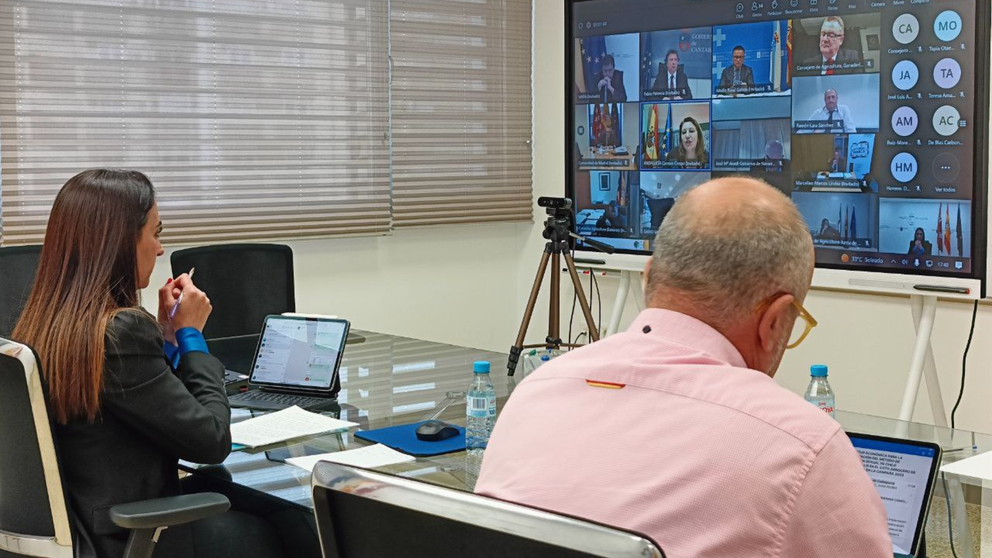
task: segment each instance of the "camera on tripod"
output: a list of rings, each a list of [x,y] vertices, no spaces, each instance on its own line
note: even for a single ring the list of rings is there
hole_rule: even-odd
[[[542,236],[547,240],[515,343],[510,349],[507,367],[509,376],[513,376],[523,349],[540,347],[556,351],[562,347],[576,347],[580,345],[569,343],[563,343],[560,334],[560,279],[558,275],[561,268],[561,259],[565,262],[574,289],[575,295],[587,324],[591,341],[599,340],[599,333],[593,321],[591,310],[581,286],[574,262],[569,253],[570,249],[569,238],[589,241],[571,231],[573,221],[572,200],[568,198],[546,197],[538,197],[538,205],[546,208],[548,216]],[[551,276],[551,296],[548,323],[548,334],[543,343],[525,345],[525,338],[542,282],[549,267],[552,271]]]
[[[572,200],[568,198],[547,197],[543,196],[538,198],[538,206],[545,207],[551,209],[570,209],[572,204]]]

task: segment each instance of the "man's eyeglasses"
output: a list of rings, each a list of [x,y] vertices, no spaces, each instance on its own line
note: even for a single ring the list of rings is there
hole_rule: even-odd
[[[817,321],[799,302],[794,299],[791,305],[796,308],[802,320],[797,319],[794,323],[786,349],[792,349],[800,345],[814,327],[818,325]],[[775,299],[785,293],[778,293],[761,302],[755,311],[759,313],[765,310],[770,303]]]
[[[819,37],[832,40],[843,39],[844,35],[843,34],[839,34],[832,32],[821,32]]]

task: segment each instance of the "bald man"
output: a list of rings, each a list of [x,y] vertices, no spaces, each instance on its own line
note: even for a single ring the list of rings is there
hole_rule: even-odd
[[[499,418],[484,457],[477,492],[642,533],[657,541],[669,556],[702,558],[735,556],[888,558],[893,555],[884,507],[857,454],[837,421],[772,381],[799,319],[798,333],[806,331],[803,306],[813,272],[813,247],[807,224],[787,197],[761,181],[738,177],[711,180],[678,199],[656,235],[657,250],[647,267],[646,308],[627,331],[568,353],[541,367],[517,387]]]

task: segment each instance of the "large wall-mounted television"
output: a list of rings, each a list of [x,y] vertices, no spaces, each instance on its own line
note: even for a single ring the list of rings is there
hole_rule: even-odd
[[[922,284],[949,287],[953,293],[972,298],[984,295],[988,132],[989,2],[969,0],[570,0],[566,1],[566,195],[574,200],[576,233],[613,246],[621,256],[606,259],[636,263],[651,253],[656,231],[679,195],[711,178],[738,174],[761,178],[791,198],[807,222],[816,250],[817,280],[822,285],[905,293]]]

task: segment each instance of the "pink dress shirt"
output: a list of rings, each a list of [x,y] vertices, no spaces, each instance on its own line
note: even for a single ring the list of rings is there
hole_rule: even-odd
[[[649,535],[671,557],[893,557],[884,507],[854,448],[836,421],[759,372],[747,368],[737,349],[717,331],[691,316],[650,308],[641,313],[629,330],[569,353],[545,365],[518,386],[499,417],[485,454],[476,492]],[[624,385],[620,390],[591,386],[587,380]]]

